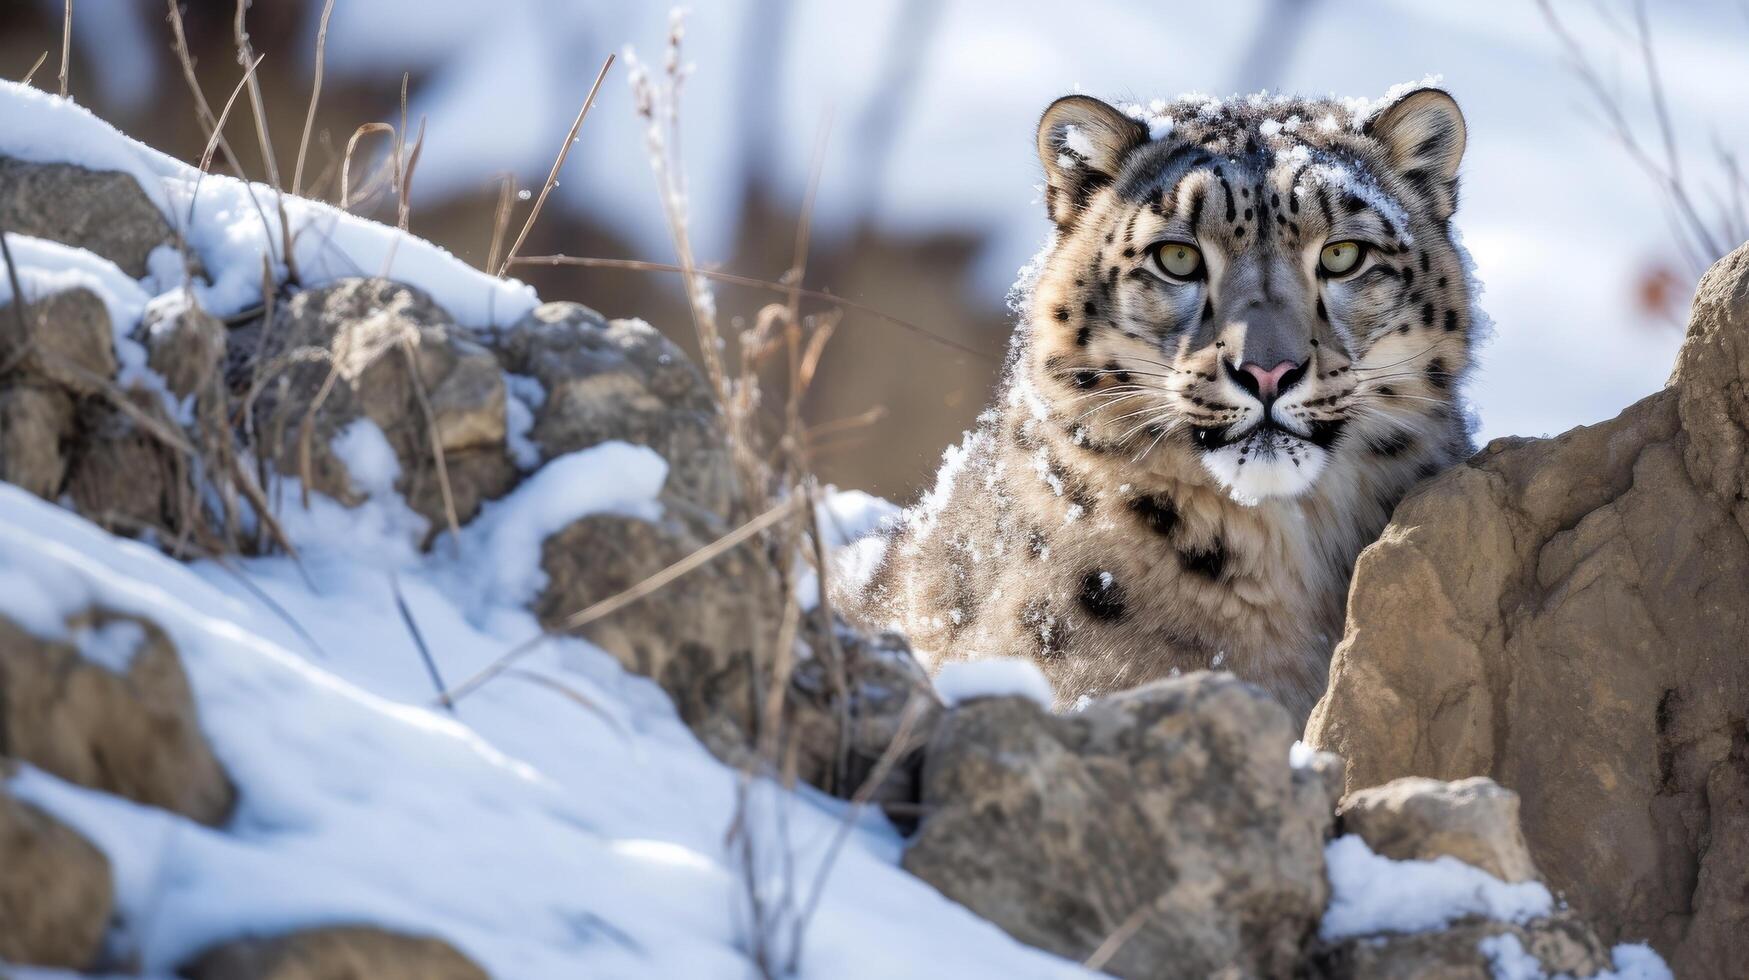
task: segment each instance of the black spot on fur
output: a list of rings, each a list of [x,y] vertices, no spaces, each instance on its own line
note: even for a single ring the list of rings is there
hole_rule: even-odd
[[[1429,383],[1438,390],[1445,390],[1449,388],[1451,381],[1451,377],[1443,358],[1433,358],[1426,366],[1426,373]]]
[[[1308,438],[1313,444],[1326,449],[1333,445],[1343,432],[1346,426],[1346,420],[1340,419],[1322,419],[1308,422],[1309,433]]]
[[[1377,390],[1377,394],[1382,397],[1393,397],[1396,393],[1392,387],[1388,386],[1380,386]]]
[[[1069,317],[1069,312],[1066,306],[1059,305],[1053,311],[1053,315],[1056,320],[1060,322],[1066,321]]]
[[[1318,317],[1321,321],[1328,322],[1329,320],[1326,307],[1322,296],[1320,295],[1317,300],[1316,305],[1316,312]]]
[[[1223,544],[1218,539],[1205,549],[1181,549],[1178,556],[1182,567],[1186,572],[1200,576],[1212,581],[1218,581],[1224,569],[1226,558]]]
[[[1430,254],[1423,250],[1419,255],[1421,270],[1424,273],[1430,271]],[[1443,278],[1438,285],[1445,286]]]
[[[1119,383],[1128,383],[1131,379],[1130,374],[1126,371],[1115,361],[1109,361],[1104,367],[1105,372],[1113,379]]]
[[[1097,306],[1091,301],[1086,301],[1083,305],[1083,311],[1086,316],[1097,316]]]
[[[1098,378],[1096,372],[1089,370],[1081,370],[1075,372],[1073,376],[1074,384],[1078,387],[1084,389],[1090,388],[1097,384]]]
[[[1456,310],[1447,310],[1444,319],[1444,329],[1448,332],[1454,332],[1458,329],[1457,314]]]
[[[1215,313],[1211,298],[1205,297],[1205,302],[1202,314],[1202,319],[1205,323],[1210,321],[1214,318]]]
[[[1367,443],[1368,450],[1375,455],[1384,458],[1395,458],[1402,455],[1414,446],[1415,442],[1414,438],[1409,432],[1397,431],[1369,439]]]
[[[1080,347],[1086,347],[1090,339],[1091,328],[1086,325],[1082,325],[1077,331],[1075,341],[1076,345]]]
[[[1129,505],[1132,512],[1151,530],[1163,536],[1170,535],[1177,527],[1180,519],[1175,503],[1171,498],[1163,495],[1150,495],[1133,498]]]
[[[1079,600],[1082,606],[1093,619],[1110,622],[1120,620],[1126,615],[1125,593],[1110,573],[1095,570],[1087,573],[1083,578],[1079,594]]]
[[[1243,218],[1248,221],[1253,218],[1254,212],[1252,208],[1248,207],[1243,210]]]
[[[1402,278],[1406,288],[1413,286],[1415,275],[1415,270],[1411,267],[1405,267],[1402,271]]]
[[[1429,326],[1433,323],[1435,312],[1433,305],[1430,303],[1424,303],[1421,312],[1421,321],[1424,326]]]

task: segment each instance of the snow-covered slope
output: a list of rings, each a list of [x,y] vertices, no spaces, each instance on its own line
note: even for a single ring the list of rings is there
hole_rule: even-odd
[[[67,615],[95,604],[157,621],[180,650],[209,740],[240,792],[236,814],[216,830],[23,768],[7,786],[76,827],[111,857],[118,891],[114,957],[169,972],[212,941],[321,924],[365,922],[446,938],[497,977],[748,975],[748,878],[764,902],[803,908],[819,880],[825,887],[798,960],[803,976],[1080,975],[1079,968],[1023,946],[897,868],[900,837],[879,815],[860,815],[840,851],[831,846],[851,815],[840,800],[743,780],[702,749],[660,689],[581,640],[555,639],[446,713],[395,600],[397,588],[445,680],[452,685],[541,630],[525,605],[541,585],[538,546],[547,533],[588,512],[651,514],[667,468],[651,450],[612,442],[553,460],[462,530],[419,552],[425,522],[393,494],[395,456],[368,422],[340,441],[369,504],[350,510],[317,494],[306,511],[287,492],[281,518],[302,556],[178,564],[147,545],[112,537],[71,512],[0,483],[0,613],[40,636],[62,636]],[[11,84],[0,85],[0,155],[132,173],[198,256],[213,282],[194,282],[195,297],[215,313],[244,308],[259,297],[261,257],[280,243],[271,189],[197,171],[126,138],[75,105]],[[536,304],[532,289],[483,275],[428,243],[318,204],[288,200],[302,284],[379,271],[422,287],[467,325],[506,324]],[[78,285],[96,290],[115,318],[118,348],[150,303],[169,301],[183,286],[174,254],[138,282],[89,252],[9,235],[28,297]],[[756,843],[752,873],[727,833],[743,808]],[[781,956],[797,939],[789,924],[774,935]],[[155,384],[134,348],[137,383]]]

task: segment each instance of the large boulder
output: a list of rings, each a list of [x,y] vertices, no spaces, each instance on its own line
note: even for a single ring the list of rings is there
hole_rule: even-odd
[[[477,964],[445,942],[434,937],[412,936],[367,926],[329,926],[268,938],[249,937],[222,943],[203,952],[179,972],[188,980],[488,980],[488,975]]]
[[[48,500],[57,499],[66,477],[68,444],[75,434],[75,403],[73,397],[59,386],[45,380],[14,379],[0,385],[0,478]]]
[[[536,411],[531,435],[546,459],[614,439],[651,447],[669,463],[666,492],[714,515],[732,515],[737,496],[734,470],[714,397],[702,374],[674,344],[641,320],[610,320],[577,303],[555,302],[538,306],[499,338],[499,352],[508,371],[537,379],[545,395]]]
[[[1716,263],[1699,285],[1688,335],[1668,387],[1609,421],[1549,439],[1499,439],[1468,462],[1430,481],[1398,506],[1392,524],[1356,564],[1345,636],[1335,653],[1328,692],[1309,720],[1307,741],[1345,756],[1349,788],[1372,786],[1409,774],[1449,779],[1486,775],[1521,794],[1525,834],[1549,883],[1596,924],[1607,941],[1649,939],[1683,977],[1729,977],[1749,953],[1749,732],[1744,721],[1749,698],[1749,353],[1749,246]]]
[[[236,792],[203,735],[189,684],[174,646],[162,630],[148,620],[94,608],[68,618],[66,641],[40,638],[0,616],[0,754],[35,766],[68,781],[215,825],[228,818]]]
[[[307,486],[352,506],[368,497],[368,476],[351,473],[334,440],[361,419],[374,423],[384,434],[400,466],[396,489],[438,531],[448,522],[444,480],[458,521],[470,521],[484,501],[502,496],[516,483],[517,471],[507,452],[506,386],[496,358],[421,290],[389,279],[343,279],[298,293],[276,307],[272,325],[256,323],[241,329],[235,346],[258,353],[231,366],[233,391],[261,390],[256,411],[267,444],[257,448],[273,458],[280,473],[306,480]],[[435,446],[442,448],[444,466],[440,474]]]
[[[110,260],[135,279],[147,274],[149,254],[157,247],[172,243],[175,236],[161,213],[131,175],[113,171],[93,171],[73,164],[29,162],[0,156],[0,226],[10,233],[48,239],[85,249]]]
[[[1074,715],[1054,716],[1027,699],[997,698],[973,700],[947,713],[932,737],[923,765],[922,825],[903,857],[904,867],[1021,940],[1079,961],[1095,957],[1115,975],[1145,977],[1283,977],[1293,975],[1329,897],[1322,850],[1332,822],[1326,789],[1316,771],[1288,765],[1294,735],[1287,713],[1260,690],[1224,674],[1200,673],[1154,683],[1095,703]]]
[[[41,809],[12,797],[0,781],[0,968],[6,963],[77,969],[91,967],[100,952],[115,899],[107,857],[83,837]],[[0,764],[0,778],[7,773]]]

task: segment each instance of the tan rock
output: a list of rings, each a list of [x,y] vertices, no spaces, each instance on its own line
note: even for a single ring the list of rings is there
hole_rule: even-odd
[[[667,493],[716,515],[732,514],[738,497],[733,468],[713,396],[702,374],[674,344],[640,320],[606,320],[593,310],[575,303],[546,303],[532,311],[501,337],[498,350],[508,370],[538,379],[547,397],[536,413],[532,435],[546,459],[614,439],[650,447],[668,461]]]
[[[148,366],[164,379],[169,390],[179,398],[184,398],[204,387],[216,374],[226,354],[226,329],[224,323],[207,313],[193,302],[167,307],[152,307],[147,310],[139,329],[148,351]]]
[[[133,536],[152,528],[167,536],[195,522],[195,516],[187,512],[194,503],[190,461],[177,450],[166,445],[134,417],[103,399],[87,399],[80,405],[78,438],[71,444],[65,491],[78,513],[110,532]],[[167,431],[176,431],[176,424],[166,413],[157,392],[135,390],[126,395],[140,413],[156,418]]]
[[[1335,653],[1329,690],[1309,721],[1307,741],[1345,756],[1349,788],[1370,787],[1407,774],[1453,780],[1483,774],[1521,794],[1524,832],[1548,881],[1611,942],[1649,939],[1681,977],[1727,977],[1749,957],[1749,733],[1743,724],[1749,688],[1749,479],[1744,450],[1749,419],[1749,248],[1738,248],[1704,277],[1671,386],[1609,421],[1546,440],[1499,440],[1468,462],[1432,480],[1402,503],[1380,541],[1360,557],[1350,595],[1346,635]]]
[[[1420,777],[1403,777],[1382,786],[1358,790],[1344,798],[1337,813],[1343,833],[1357,833],[1374,853],[1396,860],[1431,860],[1446,855],[1477,867],[1502,880],[1517,883],[1540,878],[1519,825],[1519,796],[1488,779],[1478,777],[1449,783]]]
[[[235,791],[204,737],[186,676],[172,642],[155,624],[143,619],[93,608],[72,618],[68,624],[74,643],[41,639],[0,617],[0,742],[5,754],[76,784],[165,809],[213,826],[225,821],[235,800]]]
[[[109,923],[114,897],[109,864],[105,855],[75,831],[39,808],[10,796],[0,782],[0,902],[0,963],[79,969],[93,966]]]
[[[155,247],[173,242],[173,233],[166,220],[131,175],[113,171],[93,171],[72,164],[28,162],[0,156],[0,224],[7,232],[52,240],[91,251],[115,263],[132,278],[145,276],[148,256]]]
[[[671,695],[681,718],[721,757],[734,759],[747,748],[754,730],[754,678],[772,660],[784,599],[775,567],[750,543],[724,553],[677,582],[585,627],[582,635],[617,658],[627,669],[652,678]],[[550,582],[536,602],[534,610],[547,629],[560,629],[568,616],[627,589],[708,544],[727,530],[704,515],[687,515],[681,506],[666,506],[660,519],[652,522],[628,515],[596,514],[578,520],[544,541],[541,562]]]
[[[488,975],[475,963],[441,939],[406,935],[366,926],[339,926],[313,929],[272,938],[245,938],[224,943],[207,950],[179,972],[189,980],[488,980]]]
[[[1224,674],[1198,673],[1137,688],[1059,718],[1018,697],[979,699],[948,712],[931,740],[924,763],[923,824],[902,858],[904,867],[1024,942],[1082,961],[1098,953],[1111,974],[1140,977],[1285,977],[1294,975],[1328,898],[1322,849],[1333,819],[1318,775],[1287,765],[1293,734],[1287,713],[1260,690]]]
[[[15,360],[24,373],[55,382],[72,393],[83,395],[97,394],[116,372],[113,329],[107,307],[95,293],[80,286],[43,297],[24,305],[22,323],[15,304],[0,305],[0,363]]]
[[[297,293],[277,309],[263,358],[283,369],[284,383],[266,385],[257,410],[276,437],[267,449],[280,473],[307,478],[308,486],[352,506],[367,496],[330,447],[333,439],[361,417],[380,427],[400,463],[399,490],[413,509],[430,520],[434,533],[447,525],[445,489],[432,444],[433,429],[445,451],[444,474],[458,521],[470,521],[483,502],[503,495],[515,485],[517,473],[505,447],[506,415],[504,382],[494,357],[419,289],[383,279],[345,279]]]
[[[47,500],[57,499],[64,483],[67,466],[67,444],[74,434],[74,400],[60,387],[51,383],[14,378],[0,384],[0,479],[18,486]]]

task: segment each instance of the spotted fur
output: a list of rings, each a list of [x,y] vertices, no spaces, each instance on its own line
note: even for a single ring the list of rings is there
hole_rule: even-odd
[[[1470,359],[1472,317],[1468,272],[1451,230],[1465,126],[1447,94],[1423,87],[1373,108],[1336,100],[1190,99],[1122,112],[1086,96],[1063,98],[1047,109],[1037,134],[1054,237],[1027,295],[1001,397],[947,459],[934,490],[885,533],[871,575],[846,578],[842,603],[871,625],[897,626],[936,661],[1030,655],[1047,670],[1063,703],[1181,671],[1220,667],[1266,687],[1303,722],[1323,688],[1353,563],[1412,485],[1471,451],[1458,396]],[[1204,279],[1176,282],[1157,263],[1159,243],[1176,241],[1201,250]],[[1280,396],[1267,405],[1242,364],[1297,364]],[[1332,277],[1319,266],[1322,248],[1337,241],[1362,241],[1367,251],[1351,273]]]

